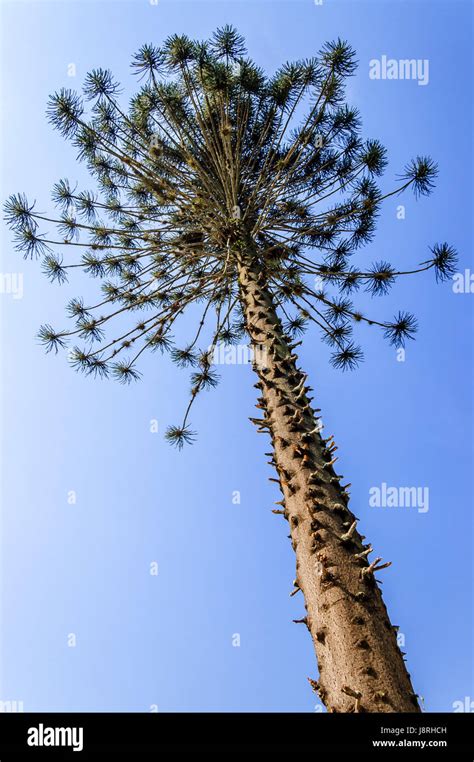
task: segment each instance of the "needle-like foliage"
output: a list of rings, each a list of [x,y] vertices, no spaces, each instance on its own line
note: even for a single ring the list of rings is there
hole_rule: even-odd
[[[387,164],[386,151],[378,141],[362,139],[359,113],[345,103],[344,86],[357,67],[353,49],[341,40],[326,44],[315,58],[286,64],[270,78],[247,56],[244,39],[228,25],[206,42],[195,42],[185,36],[171,36],[160,48],[146,43],[133,58],[132,68],[140,87],[126,108],[121,102],[121,89],[110,72],[99,68],[86,75],[82,96],[64,88],[49,98],[48,119],[74,146],[94,180],[93,190],[79,190],[63,178],[53,188],[52,199],[59,211],[55,216],[38,212],[23,194],[11,196],[5,206],[6,219],[15,232],[16,247],[27,257],[42,257],[42,269],[51,280],[62,284],[77,267],[100,281],[102,296],[92,305],[75,298],[66,310],[76,325],[66,330],[44,326],[38,335],[48,350],[57,351],[72,340],[71,365],[93,376],[112,376],[125,383],[138,378],[137,361],[146,350],[168,351],[179,367],[193,366],[191,399],[182,425],[169,429],[167,438],[180,446],[195,438],[188,425],[189,410],[199,392],[218,383],[211,365],[212,348],[219,342],[236,343],[245,330],[240,300],[236,254],[251,243],[268,288],[289,336],[300,336],[312,322],[318,326],[325,342],[333,347],[332,364],[342,370],[355,367],[364,355],[352,337],[354,324],[377,325],[395,347],[414,337],[417,322],[411,314],[401,311],[390,321],[370,319],[358,311],[351,300],[360,288],[375,296],[386,294],[400,276],[432,269],[442,281],[453,274],[457,255],[448,244],[434,244],[428,261],[401,270],[382,260],[364,268],[357,265],[359,249],[374,238],[377,218],[384,200],[411,188],[417,197],[431,193],[438,170],[431,158],[420,156],[407,163],[395,187],[385,192],[377,184]],[[201,305],[195,331],[183,348],[175,346],[172,333],[179,318],[190,305]],[[39,232],[55,225],[57,234]],[[206,349],[198,347],[206,334]]]

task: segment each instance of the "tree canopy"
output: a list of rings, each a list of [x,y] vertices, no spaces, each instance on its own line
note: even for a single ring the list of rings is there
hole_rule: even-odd
[[[446,243],[435,243],[422,263],[400,270],[381,258],[363,270],[357,264],[357,250],[374,239],[377,220],[383,201],[410,188],[418,197],[430,194],[437,176],[437,164],[423,155],[408,162],[389,191],[380,189],[379,181],[387,165],[386,151],[378,140],[363,139],[359,112],[346,103],[345,82],[356,71],[355,51],[342,39],[325,44],[315,58],[285,64],[269,77],[247,55],[244,40],[233,27],[225,26],[204,43],[173,34],[162,46],[143,45],[130,64],[140,83],[127,108],[121,104],[121,88],[109,70],[95,69],[86,76],[82,95],[64,88],[52,95],[46,112],[51,123],[73,144],[93,179],[93,189],[80,190],[62,178],[52,189],[57,215],[42,214],[23,194],[12,195],[5,204],[5,217],[14,231],[16,248],[27,257],[41,257],[43,271],[51,280],[62,284],[77,267],[100,281],[101,295],[94,305],[76,297],[66,306],[73,327],[57,330],[45,324],[38,333],[48,352],[70,346],[71,365],[88,374],[128,382],[139,377],[139,358],[146,350],[168,352],[179,367],[192,367],[190,403],[182,425],[169,429],[168,438],[180,445],[194,437],[188,425],[189,409],[199,392],[217,384],[210,346],[240,342],[245,333],[238,282],[238,259],[250,255],[262,274],[289,337],[300,335],[314,323],[332,349],[331,364],[344,370],[354,368],[364,355],[352,332],[357,324],[376,326],[397,348],[415,336],[417,321],[411,313],[402,310],[388,321],[362,315],[354,301],[360,288],[375,296],[386,294],[399,277],[433,269],[438,281],[450,278],[455,271],[456,251]],[[172,334],[179,317],[194,303],[201,312],[186,346],[177,346]],[[205,334],[211,339],[201,346]]]

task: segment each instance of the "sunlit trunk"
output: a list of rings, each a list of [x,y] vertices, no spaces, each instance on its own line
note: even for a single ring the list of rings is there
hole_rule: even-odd
[[[319,670],[319,679],[311,683],[330,712],[420,712],[419,707],[403,657],[398,647],[395,629],[391,624],[368,558],[368,546],[356,529],[356,518],[348,507],[348,495],[333,467],[333,444],[320,436],[316,411],[311,407],[305,375],[297,367],[297,358],[286,338],[271,297],[265,285],[265,276],[248,262],[238,266],[241,297],[248,331],[254,347],[259,347],[255,365],[259,378],[261,420],[254,420],[258,427],[269,432],[273,445],[273,458],[283,496],[281,510],[290,527],[291,542],[296,554],[295,594],[304,596],[306,614],[301,623],[308,628],[315,647]]]

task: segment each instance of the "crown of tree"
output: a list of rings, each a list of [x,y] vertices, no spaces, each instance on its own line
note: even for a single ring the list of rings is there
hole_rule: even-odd
[[[95,181],[93,190],[79,190],[63,178],[54,187],[52,197],[59,211],[57,218],[38,212],[23,194],[11,196],[5,206],[6,219],[15,231],[16,247],[26,257],[42,257],[42,269],[51,280],[62,284],[76,267],[100,280],[102,295],[94,305],[74,298],[66,308],[75,325],[66,331],[44,325],[38,335],[48,351],[69,346],[72,366],[96,377],[114,376],[124,383],[139,378],[139,357],[147,350],[168,351],[177,366],[193,366],[191,397],[182,425],[169,429],[167,438],[179,445],[194,438],[188,424],[189,410],[198,393],[219,381],[212,365],[212,349],[218,342],[237,343],[245,333],[238,274],[238,262],[249,255],[264,279],[289,338],[300,335],[314,322],[333,351],[331,361],[336,368],[352,369],[364,356],[352,336],[355,323],[377,326],[397,348],[416,333],[416,317],[405,311],[388,320],[375,320],[360,313],[352,299],[361,288],[375,295],[385,294],[400,276],[434,269],[438,281],[450,278],[455,271],[456,251],[446,243],[434,245],[423,263],[400,271],[383,259],[362,270],[357,265],[357,250],[373,239],[380,207],[386,199],[411,188],[417,196],[431,193],[438,168],[429,157],[419,156],[407,164],[391,190],[384,193],[376,183],[387,165],[385,148],[376,140],[362,140],[359,113],[345,103],[344,83],[356,70],[355,52],[342,40],[326,44],[315,58],[286,64],[270,78],[247,57],[243,38],[228,25],[206,42],[195,42],[184,36],[171,36],[161,48],[145,44],[134,57],[131,67],[141,83],[127,110],[120,103],[120,87],[108,70],[96,69],[86,76],[82,97],[65,88],[51,96],[47,112],[51,123],[74,145]],[[176,347],[172,333],[181,314],[194,303],[200,310],[195,329],[185,347]],[[42,233],[39,226],[56,224],[57,234]]]

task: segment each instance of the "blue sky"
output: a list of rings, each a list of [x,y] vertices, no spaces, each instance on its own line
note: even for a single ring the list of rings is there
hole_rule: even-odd
[[[63,357],[46,356],[35,338],[40,323],[63,324],[64,307],[71,296],[91,294],[96,285],[83,279],[60,288],[47,283],[37,263],[25,262],[13,250],[11,235],[2,222],[1,273],[23,275],[23,296],[0,293],[2,324],[1,700],[23,701],[25,711],[148,711],[156,705],[160,711],[314,711],[318,704],[305,678],[316,673],[309,634],[291,622],[303,614],[302,600],[290,598],[295,562],[283,522],[270,511],[278,497],[264,453],[269,448],[249,423],[255,400],[254,379],[248,366],[224,367],[221,386],[200,400],[191,420],[200,435],[195,445],[178,453],[162,440],[166,426],[179,421],[187,400],[188,376],[157,355],[143,359],[141,383],[128,387],[75,375]],[[111,68],[130,96],[136,83],[128,68],[132,54],[145,42],[159,43],[175,32],[206,39],[216,27],[232,22],[245,35],[251,56],[269,72],[285,61],[313,56],[326,40],[345,37],[357,51],[360,68],[348,87],[348,101],[361,109],[366,137],[378,137],[390,152],[383,187],[390,190],[406,162],[417,154],[431,154],[441,165],[438,186],[431,199],[395,198],[385,207],[374,242],[360,253],[362,262],[385,258],[400,266],[419,264],[435,241],[449,241],[461,252],[460,272],[472,267],[472,5],[467,2],[352,2],[299,0],[220,2],[166,0],[123,2],[2,2],[2,136],[1,197],[23,190],[43,210],[51,210],[50,189],[61,176],[90,188],[84,167],[76,165],[74,150],[48,124],[44,115],[48,94],[61,87],[79,88],[90,68]],[[428,711],[452,711],[454,702],[474,696],[472,684],[472,293],[454,293],[451,284],[437,285],[431,274],[400,282],[387,298],[361,298],[361,308],[377,317],[390,318],[399,308],[416,312],[421,328],[403,363],[377,333],[361,332],[366,361],[354,374],[342,374],[329,367],[327,350],[315,333],[308,332],[300,357],[315,389],[327,434],[336,434],[342,472],[352,484],[352,507],[378,554],[394,563],[383,575],[383,592],[394,624],[399,624],[414,684]],[[370,508],[369,489],[381,485],[429,487],[429,510]],[[369,61],[380,57],[429,59],[429,82],[369,79]],[[405,220],[397,219],[397,205],[405,204]],[[70,63],[76,65],[76,77],[67,76]],[[240,505],[231,501],[235,490],[240,491]],[[155,419],[160,432],[149,431]],[[154,561],[159,574],[149,574]]]

